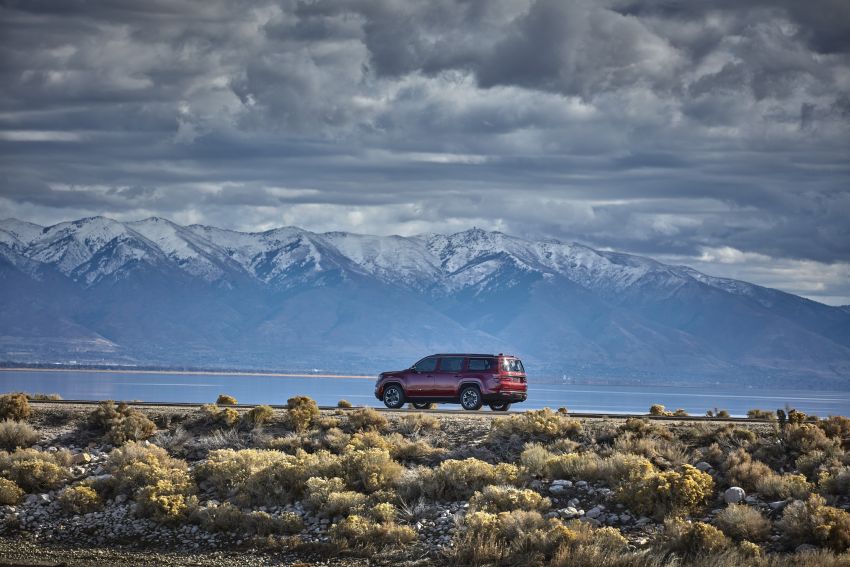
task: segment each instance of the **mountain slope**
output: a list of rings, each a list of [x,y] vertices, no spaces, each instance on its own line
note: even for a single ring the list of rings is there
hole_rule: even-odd
[[[47,360],[293,369],[318,368],[360,372],[407,364],[424,353],[439,350],[507,351],[521,355],[531,371],[547,376],[597,379],[799,384],[801,380],[828,386],[850,387],[850,312],[741,281],[711,277],[684,266],[669,266],[647,258],[553,241],[533,241],[476,229],[455,234],[383,237],[333,232],[321,234],[291,227],[250,234],[199,225],[183,227],[160,217],[126,223],[95,217],[44,227],[11,219],[0,221],[0,358],[29,361]]]

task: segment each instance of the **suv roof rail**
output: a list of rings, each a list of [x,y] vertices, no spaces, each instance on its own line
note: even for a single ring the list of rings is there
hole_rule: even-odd
[[[437,353],[429,356],[454,356],[477,357],[493,357],[498,356],[493,354],[471,353]]]

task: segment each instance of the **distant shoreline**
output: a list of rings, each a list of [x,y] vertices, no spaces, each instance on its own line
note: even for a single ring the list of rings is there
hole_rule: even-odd
[[[74,368],[44,368],[22,367],[0,367],[0,372],[65,372],[98,373],[136,374],[159,375],[169,374],[182,375],[201,375],[234,376],[281,377],[304,378],[334,378],[375,379],[375,376],[361,375],[294,373],[289,373],[238,371],[212,371],[190,370],[156,370],[112,369]]]

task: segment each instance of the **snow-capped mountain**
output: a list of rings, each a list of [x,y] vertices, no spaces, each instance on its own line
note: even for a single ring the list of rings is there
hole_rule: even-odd
[[[712,277],[687,267],[665,265],[649,258],[592,249],[575,243],[532,241],[477,229],[450,235],[374,236],[334,232],[320,234],[293,227],[249,234],[200,225],[183,227],[160,217],[127,223],[96,217],[44,227],[12,219],[0,221],[0,324],[0,358],[120,360],[157,364],[216,365],[289,368],[321,366],[353,371],[373,370],[392,362],[405,363],[430,350],[485,350],[518,352],[537,371],[559,376],[695,380],[752,379],[777,381],[802,377],[846,385],[850,370],[850,312],[740,281]]]

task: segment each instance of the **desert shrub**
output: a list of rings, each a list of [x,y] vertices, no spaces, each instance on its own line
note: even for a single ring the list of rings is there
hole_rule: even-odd
[[[435,431],[440,429],[440,421],[438,417],[429,414],[416,413],[403,415],[397,422],[397,427],[400,432],[410,435],[419,433],[423,431]]]
[[[69,476],[66,466],[70,458],[68,452],[58,452],[54,453],[37,451],[33,449],[19,449],[11,453],[0,452],[0,474],[13,481],[28,493],[42,492],[60,487],[68,480]]]
[[[728,455],[723,464],[723,468],[726,472],[726,479],[729,484],[739,486],[751,491],[757,490],[756,486],[763,477],[774,475],[774,471],[766,464],[752,459],[751,455],[744,449],[738,449]]]
[[[225,497],[233,491],[238,491],[247,480],[253,475],[275,463],[286,461],[287,456],[278,451],[249,449],[242,450],[224,449],[210,451],[205,460],[197,465],[193,471],[196,481],[209,483],[220,497]]]
[[[352,429],[356,431],[367,430],[383,431],[387,428],[388,422],[386,418],[373,408],[359,408],[348,413],[348,422]]]
[[[229,407],[220,408],[214,404],[203,404],[200,409],[205,419],[209,424],[229,428],[233,427],[240,421],[240,415],[236,409]]]
[[[18,504],[25,493],[14,481],[1,477],[0,478],[0,505],[14,505]]]
[[[799,499],[806,498],[809,493],[813,491],[814,487],[803,475],[791,474],[778,474],[774,473],[758,480],[755,490],[769,498],[794,498]]]
[[[776,414],[772,411],[768,410],[756,409],[749,409],[746,416],[750,419],[775,420],[777,419]]]
[[[486,486],[481,492],[476,492],[469,500],[470,509],[493,513],[505,512],[517,509],[545,513],[551,506],[551,499],[543,497],[538,493],[528,489],[521,489],[510,486],[498,485]]]
[[[0,424],[0,449],[11,451],[20,448],[26,448],[31,446],[37,442],[40,438],[39,433],[31,426],[27,423],[22,421],[17,421],[9,419],[5,419]]]
[[[365,505],[368,499],[367,495],[354,491],[346,490],[345,481],[337,477],[332,478],[312,477],[305,482],[306,496],[304,500],[307,505],[321,516],[332,517],[349,514]]]
[[[136,503],[137,514],[162,522],[173,523],[185,518],[197,501],[194,495],[196,487],[188,471],[186,462],[172,457],[162,448],[152,444],[142,445],[135,442],[129,442],[122,447],[113,450],[109,457],[108,466],[115,478],[115,490],[131,494]]]
[[[686,558],[692,558],[702,555],[718,554],[731,547],[732,543],[720,530],[708,524],[701,522],[689,522],[676,517],[665,520],[663,537],[664,547]]]
[[[831,416],[826,419],[819,421],[816,425],[822,429],[827,436],[832,439],[838,440],[844,448],[850,449],[850,418],[841,416]]]
[[[101,498],[95,490],[89,486],[83,485],[76,485],[64,489],[59,496],[59,501],[62,508],[66,513],[73,514],[84,514],[95,511],[101,508],[102,504]]]
[[[716,526],[726,535],[736,541],[747,540],[753,542],[764,541],[770,534],[771,524],[757,509],[741,504],[730,504],[716,516]]]
[[[687,417],[689,414],[683,409],[679,408],[672,412],[672,416],[679,417]]]
[[[652,515],[658,519],[668,515],[691,512],[704,503],[713,495],[714,484],[711,476],[689,465],[683,465],[678,471],[653,472],[645,476],[631,479],[619,488],[616,494],[617,499],[637,513]]]
[[[827,436],[823,429],[814,424],[790,424],[784,428],[783,439],[786,446],[794,455],[801,455],[816,450],[828,450],[834,447],[838,444],[836,440]]]
[[[55,401],[62,400],[62,397],[57,393],[52,393],[48,394],[42,393],[27,393],[26,395],[29,401]]]
[[[830,472],[821,472],[818,483],[823,493],[833,495],[841,495],[846,496],[850,495],[850,467],[845,466],[839,469],[834,470]]]
[[[654,471],[653,464],[644,457],[628,454],[616,453],[604,458],[594,453],[586,452],[584,453],[571,453],[553,456],[546,462],[545,473],[548,478],[594,481],[601,480],[610,486],[615,487],[633,480],[645,477]]]
[[[406,461],[426,459],[445,451],[441,449],[434,448],[426,440],[410,440],[397,433],[387,435],[372,431],[355,432],[349,439],[345,451],[354,451],[375,448],[388,450],[393,458]]]
[[[0,419],[4,420],[8,419],[18,421],[22,421],[28,419],[31,413],[26,394],[20,393],[9,393],[11,394],[0,395]]]
[[[497,484],[518,486],[520,482],[520,471],[514,464],[502,463],[495,465],[473,458],[462,460],[445,460],[438,467],[423,472],[422,479],[422,491],[434,499],[455,500],[467,498],[477,491],[482,490],[485,486]]]
[[[464,517],[459,531],[456,535],[450,552],[453,563],[461,565],[481,565],[486,564],[507,565],[546,564],[557,558],[563,565],[575,565],[574,556],[592,548],[603,553],[619,554],[625,550],[628,541],[614,528],[595,529],[581,522],[572,522],[566,525],[555,519],[544,519],[538,512],[514,510],[497,514],[474,510]]]
[[[302,432],[307,430],[317,423],[321,415],[318,406],[315,401],[308,397],[304,396],[296,396],[287,400],[287,406],[286,421],[295,431]]]
[[[803,475],[780,475],[774,472],[768,465],[754,459],[743,449],[739,449],[729,454],[723,466],[726,471],[726,479],[729,484],[739,486],[749,491],[755,491],[769,497],[789,498],[787,497],[804,498],[812,488]]]
[[[236,405],[239,403],[235,397],[225,394],[220,394],[217,399],[215,403],[217,405]]]
[[[388,450],[380,448],[372,448],[363,450],[347,451],[342,461],[347,482],[352,487],[370,492],[374,492],[381,489],[389,488],[402,474],[403,468],[400,464],[393,460]]]
[[[267,405],[259,405],[261,406],[256,406],[244,414],[241,419],[246,426],[250,428],[255,428],[261,426],[272,418],[274,414],[274,409]]]
[[[94,429],[103,433],[105,442],[115,445],[121,445],[129,441],[137,441],[146,439],[152,436],[156,428],[155,424],[140,411],[130,407],[123,402],[116,406],[113,401],[105,401],[100,403],[96,409],[92,411],[88,418],[89,425]]]
[[[637,436],[653,436],[662,439],[671,439],[673,436],[669,429],[662,424],[653,422],[646,418],[628,418],[625,422],[619,429],[621,434],[631,433]]]
[[[649,411],[649,415],[656,416],[666,416],[671,414],[666,411],[665,406],[660,404],[655,404],[650,407]]]
[[[786,506],[784,513],[779,525],[785,536],[794,545],[805,543],[827,548],[837,552],[842,552],[850,548],[850,514],[843,510],[826,505],[823,497],[816,495],[810,495],[806,501],[797,500]]]
[[[530,474],[540,477],[545,476],[547,472],[547,462],[556,455],[539,443],[526,443],[520,456],[520,461]]]
[[[198,509],[193,512],[193,518],[208,532],[231,532],[242,533],[253,536],[261,536],[299,533],[303,528],[303,522],[299,516],[292,512],[285,512],[279,515],[271,515],[263,511],[244,512],[239,508],[228,503],[220,505]]]
[[[351,402],[348,401],[344,399],[342,399],[338,401],[337,406],[338,408],[342,408],[345,409],[353,407],[351,403]]]
[[[261,505],[279,505],[288,503],[303,496],[308,479],[315,476],[331,478],[344,476],[342,459],[338,456],[323,450],[311,454],[299,449],[292,455],[281,454],[281,458],[248,476],[243,483],[235,488],[234,502]]]
[[[535,439],[540,440],[553,440],[564,437],[575,437],[583,430],[580,421],[568,418],[566,414],[554,412],[548,408],[540,410],[530,410],[513,416],[493,419],[491,423],[490,436],[496,440],[514,435],[527,440]]]
[[[688,450],[676,440],[666,440],[653,436],[639,436],[632,433],[626,433],[615,438],[613,446],[614,452],[632,454],[642,456],[648,459],[659,459],[673,466],[677,466],[689,462]]]
[[[392,522],[381,523],[362,515],[353,514],[347,517],[340,522],[332,526],[329,532],[330,538],[339,546],[343,548],[368,549],[382,548],[392,544],[396,546],[408,544],[416,540],[417,536],[416,531],[408,526],[400,526]]]

